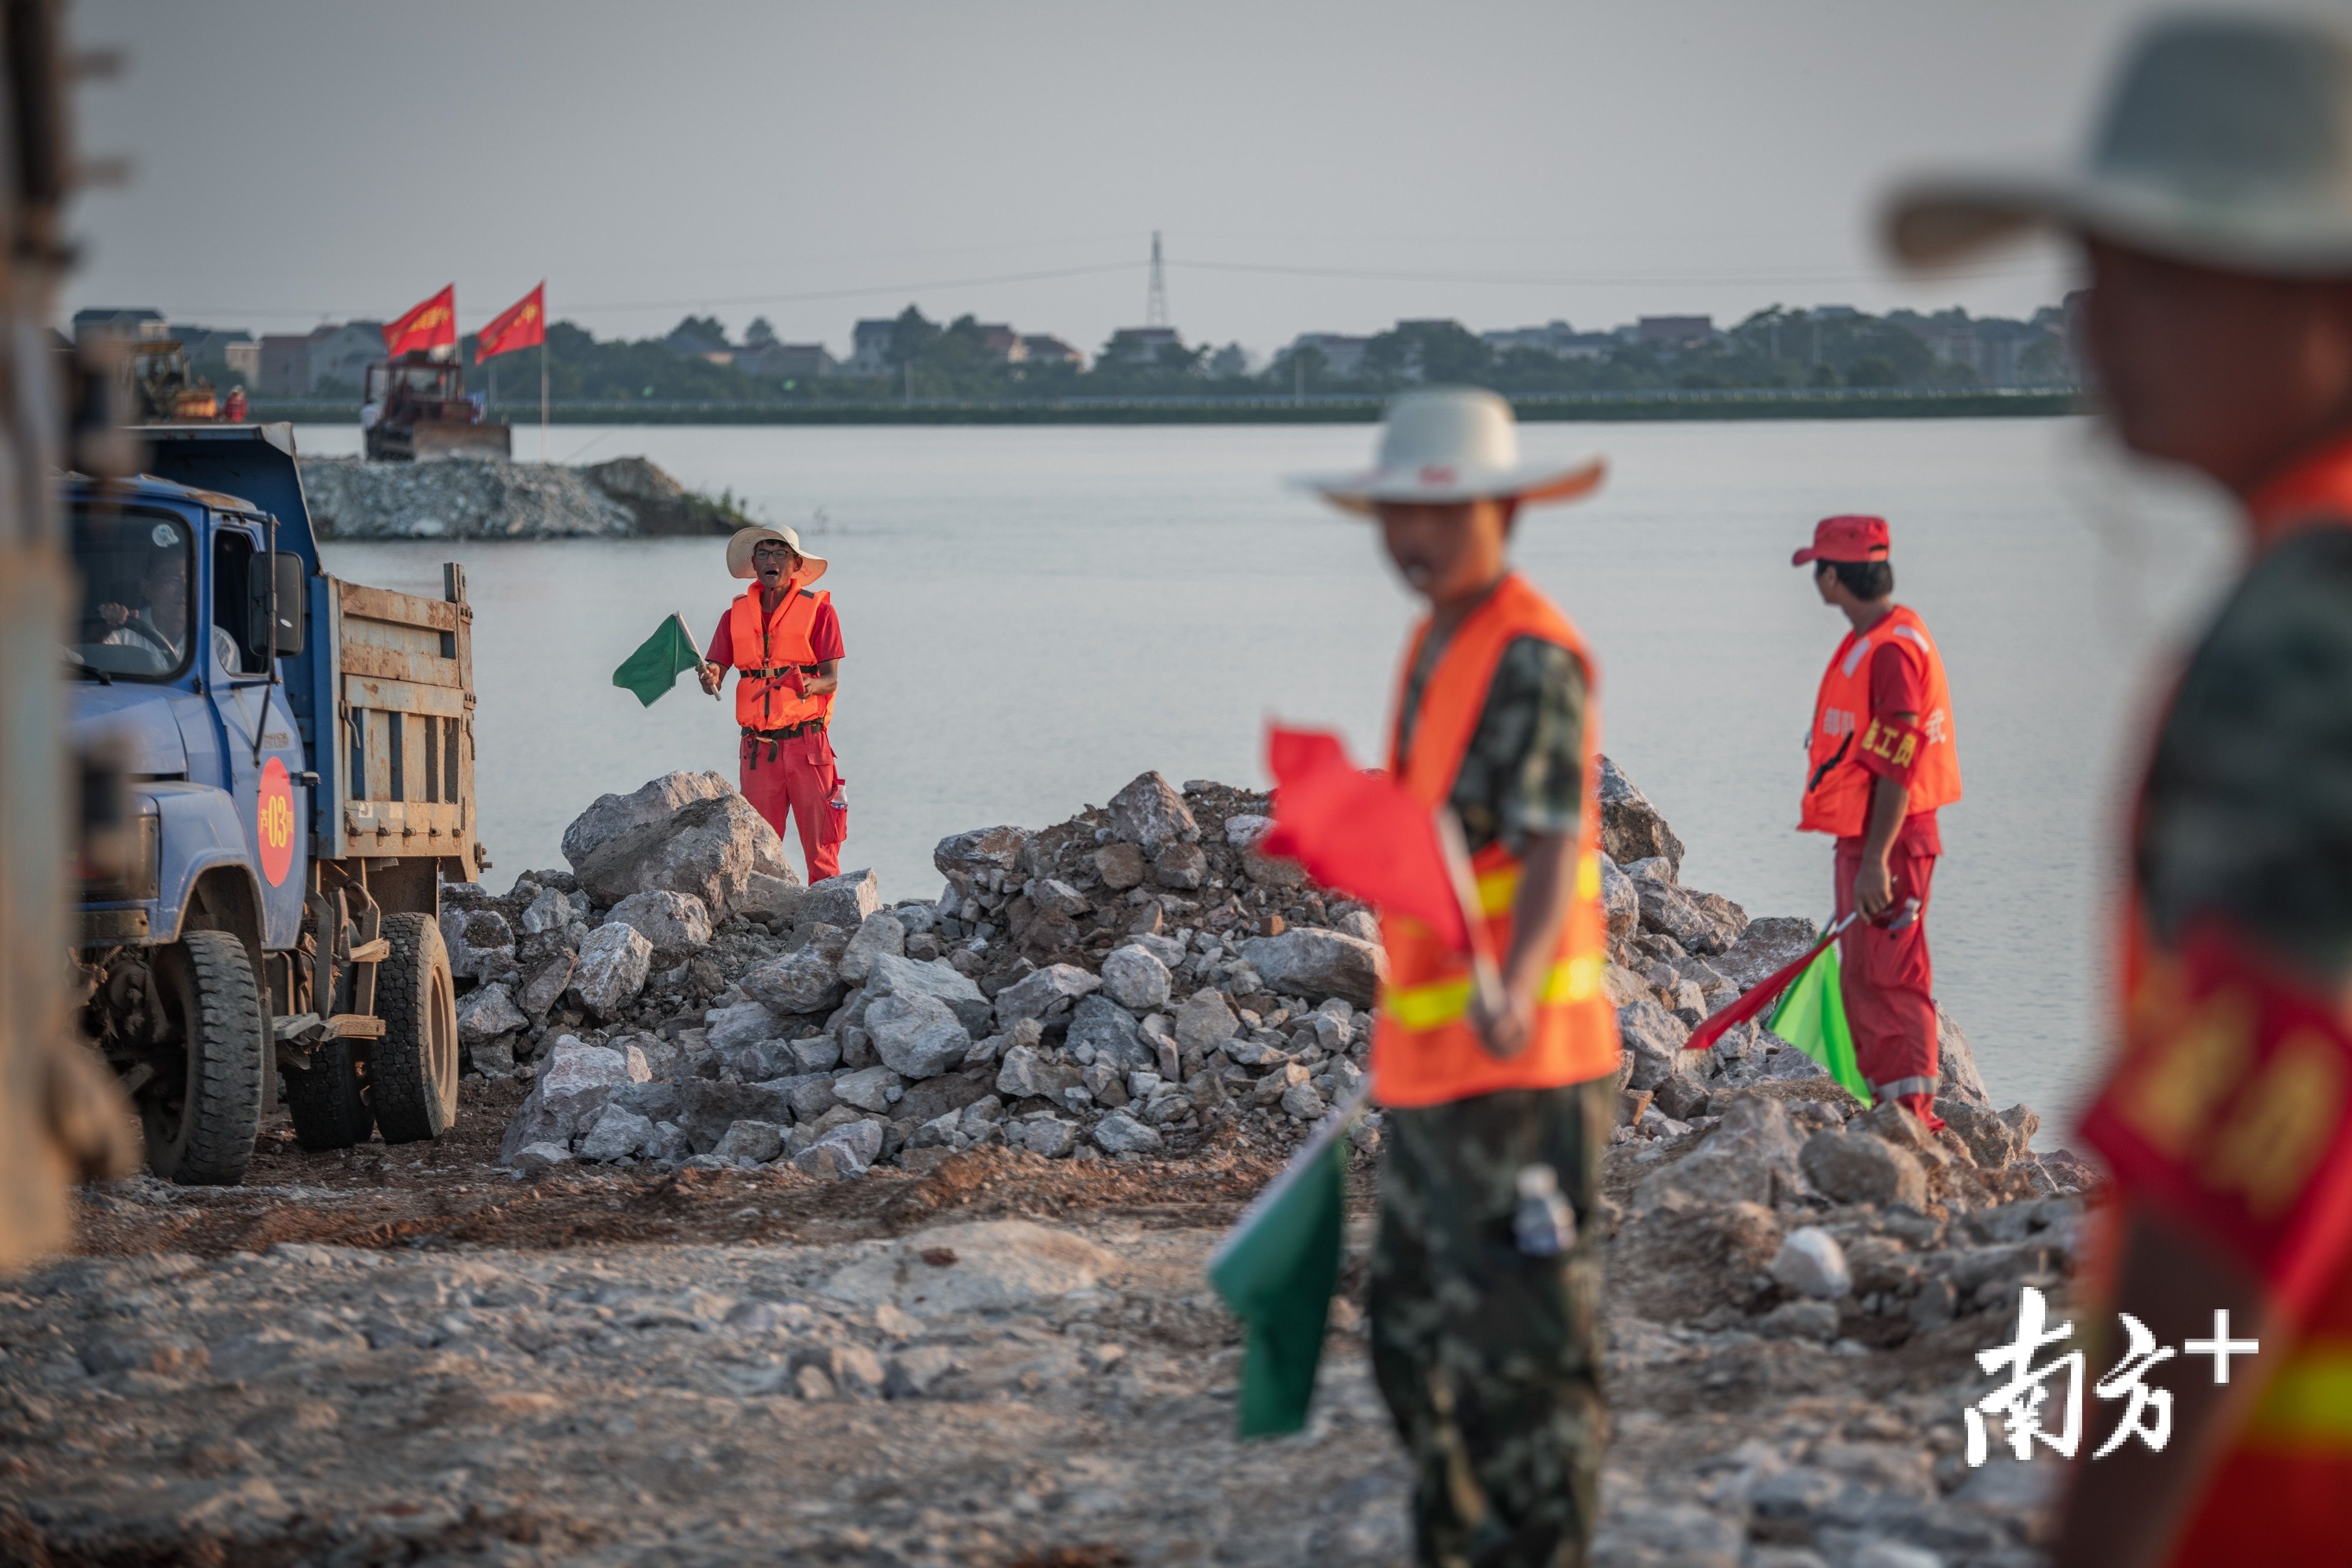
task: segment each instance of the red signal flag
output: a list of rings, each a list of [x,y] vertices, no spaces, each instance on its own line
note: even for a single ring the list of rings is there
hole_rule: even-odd
[[[542,344],[545,340],[544,281],[521,299],[494,319],[478,333],[475,361],[477,364],[498,355]]]
[[[457,346],[454,283],[416,306],[383,329],[388,358],[395,358],[410,350]]]
[[[1275,824],[1257,846],[1260,854],[1297,861],[1317,882],[1371,903],[1386,914],[1421,920],[1454,950],[1467,950],[1469,933],[1431,810],[1384,773],[1360,771],[1350,762],[1339,739],[1332,734],[1268,727],[1267,763],[1277,785],[1274,801]]]

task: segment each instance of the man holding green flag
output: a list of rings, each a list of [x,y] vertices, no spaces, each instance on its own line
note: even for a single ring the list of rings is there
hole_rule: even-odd
[[[1852,1059],[1876,1101],[1902,1103],[1931,1131],[1943,1125],[1932,1106],[1938,1078],[1937,1021],[1925,921],[1940,841],[1936,811],[1961,797],[1948,682],[1937,647],[1916,612],[1894,602],[1889,526],[1876,516],[1837,516],[1820,521],[1811,545],[1794,553],[1792,565],[1811,566],[1821,600],[1843,613],[1850,626],[1823,674],[1808,737],[1808,768],[1800,829],[1834,836],[1836,913],[1843,927],[1837,997],[1805,998],[1797,987],[1774,1021],[1801,1027],[1789,1009],[1801,1002],[1819,1015],[1807,1027],[1823,1050],[1811,1053],[1834,1061],[1839,1033],[1850,1031]]]

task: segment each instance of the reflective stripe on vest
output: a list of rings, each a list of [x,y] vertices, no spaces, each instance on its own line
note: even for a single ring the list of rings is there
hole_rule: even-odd
[[[796,668],[818,663],[811,638],[819,610],[830,601],[826,591],[804,590],[791,580],[774,613],[762,620],[757,586],[735,599],[729,612],[731,654],[739,673],[735,713],[740,727],[763,731],[785,728],[831,717],[835,694],[810,698],[795,694],[782,678]]]
[[[1921,748],[1912,767],[1908,810],[1915,813],[1951,804],[1962,798],[1948,688],[1939,654],[1917,613],[1899,604],[1865,633],[1849,633],[1833,654],[1821,682],[1808,746],[1808,759],[1800,829],[1852,838],[1864,832],[1874,776],[1863,764],[1856,749],[1868,742],[1867,727],[1871,723],[1869,664],[1878,647],[1891,645],[1904,648],[1923,665],[1925,710],[1917,727]]]
[[[1534,1039],[1518,1055],[1504,1061],[1488,1054],[1468,1017],[1472,988],[1466,954],[1450,950],[1418,921],[1390,915],[1381,923],[1391,975],[1377,1020],[1371,1064],[1376,1096],[1383,1104],[1405,1107],[1440,1103],[1508,1088],[1555,1087],[1608,1075],[1617,1069],[1618,1045],[1614,1014],[1602,995],[1607,927],[1600,901],[1597,675],[1575,628],[1530,585],[1516,575],[1507,578],[1457,628],[1427,680],[1409,752],[1400,755],[1391,726],[1391,763],[1403,788],[1433,810],[1448,800],[1484,706],[1495,668],[1512,641],[1533,636],[1568,649],[1585,664],[1588,694],[1582,758],[1584,783],[1574,882],[1559,943],[1538,995]],[[1481,914],[1498,957],[1508,953],[1522,867],[1498,844],[1489,844],[1472,862]],[[1408,675],[1417,659],[1424,626],[1407,653]]]

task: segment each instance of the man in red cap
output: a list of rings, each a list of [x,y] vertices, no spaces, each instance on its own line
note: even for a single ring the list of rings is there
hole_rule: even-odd
[[[1851,626],[1822,676],[1811,728],[1800,829],[1834,835],[1836,915],[1861,914],[1841,939],[1842,994],[1858,1065],[1878,1100],[1906,1105],[1932,1131],[1943,1124],[1932,1108],[1938,1073],[1937,1019],[1925,921],[1935,863],[1941,852],[1936,810],[1961,798],[1947,679],[1937,650],[1916,612],[1894,603],[1888,525],[1878,517],[1838,516],[1819,522],[1811,547],[1795,551],[1792,565],[1811,565],[1821,599],[1843,612]]]

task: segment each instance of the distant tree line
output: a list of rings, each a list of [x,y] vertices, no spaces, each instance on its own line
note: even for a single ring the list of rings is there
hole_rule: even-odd
[[[550,394],[558,402],[841,402],[894,399],[1046,400],[1089,396],[1384,394],[1421,382],[1481,385],[1510,395],[1746,388],[1969,388],[1984,380],[1970,364],[1935,350],[1929,340],[1993,327],[2016,341],[2014,382],[2057,387],[2068,383],[2063,341],[2053,309],[2032,322],[1972,322],[1965,312],[1871,314],[1769,308],[1704,340],[1679,344],[1614,340],[1602,351],[1571,359],[1527,347],[1498,348],[1454,321],[1411,321],[1370,338],[1350,374],[1340,375],[1314,346],[1284,350],[1255,372],[1241,347],[1162,343],[1139,354],[1115,336],[1087,366],[1011,361],[993,350],[973,315],[936,322],[910,304],[893,320],[883,374],[758,375],[707,356],[733,349],[718,318],[688,316],[662,339],[600,340],[570,321],[551,324],[547,351]],[[538,355],[526,350],[494,361],[501,404],[530,403],[538,399]],[[468,391],[488,388],[493,366],[471,366],[472,339],[463,345]],[[776,334],[763,318],[747,329],[743,348],[772,345]]]

